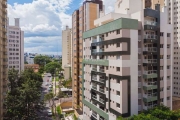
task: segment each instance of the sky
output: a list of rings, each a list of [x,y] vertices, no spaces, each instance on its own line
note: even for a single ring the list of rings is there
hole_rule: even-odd
[[[57,55],[61,55],[62,47],[62,42],[61,35],[62,31],[65,27],[67,25],[71,27],[72,25],[71,19],[72,20],[71,16],[74,10],[76,10],[82,4],[83,0],[8,0],[8,11],[9,23],[10,25],[14,25],[14,18],[20,18],[20,25],[25,34],[24,43],[24,51],[30,53],[51,54]],[[105,7],[106,14],[112,11],[113,11],[113,7],[116,0],[103,0]]]

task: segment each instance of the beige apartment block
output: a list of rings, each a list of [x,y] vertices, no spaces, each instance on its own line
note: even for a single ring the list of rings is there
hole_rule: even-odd
[[[155,4],[147,7],[145,0],[117,0],[115,4],[115,12],[112,12],[99,18],[94,21],[95,28],[84,32],[83,35],[83,63],[82,88],[83,100],[82,98],[83,106],[83,119],[90,120],[116,120],[118,116],[127,117],[137,114],[144,110],[147,110],[156,106],[162,104],[172,109],[172,94],[173,62],[173,50],[174,46],[173,41],[173,31],[172,24],[169,25],[167,7],[163,7],[163,5]]]
[[[1,39],[0,50],[1,54],[0,52],[0,67],[1,65],[0,70],[0,87],[1,85],[0,90],[0,120],[4,119],[3,118],[4,107],[3,104],[4,98],[6,94],[7,88],[7,63],[8,65],[7,60],[8,62],[7,57],[7,1],[5,0],[1,0],[0,2],[0,6],[1,12],[0,10],[1,18],[0,22],[1,26],[0,33],[1,38],[0,39]]]
[[[62,67],[64,70],[65,66],[70,65],[71,65],[72,54],[71,56],[72,53],[70,52],[72,52],[71,47],[72,49],[71,43],[72,45],[72,33],[71,35],[72,32],[71,27],[70,29],[67,25],[66,28],[66,29],[62,31]]]
[[[94,24],[94,20],[98,18],[99,18],[100,14],[103,14],[100,12],[103,12],[103,2],[100,0],[96,0],[90,1],[86,0],[82,3],[84,4],[78,8],[80,9],[75,10],[73,14],[72,15],[72,42],[73,40],[72,46],[73,50],[72,48],[72,70],[73,88],[73,108],[78,109],[77,111],[79,115],[82,114],[82,106],[83,108],[82,99],[82,77],[81,79],[82,73],[82,69],[83,51],[83,32],[93,28],[95,27]]]
[[[19,18],[15,18],[15,25],[10,25],[8,24],[7,28],[8,42],[7,40],[8,62],[8,69],[10,69],[14,68],[14,69],[19,71],[19,73],[24,70],[24,31],[22,31],[20,27],[20,23]]]

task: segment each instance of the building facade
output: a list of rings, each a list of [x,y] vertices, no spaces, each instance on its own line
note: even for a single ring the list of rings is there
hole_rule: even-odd
[[[179,12],[180,8],[178,7],[180,4],[180,0],[165,0],[165,3],[168,7],[168,13],[169,17],[168,15],[169,24],[172,24],[173,26],[174,42],[173,40],[174,45],[174,49],[173,56],[174,54],[174,59],[173,66],[174,64],[173,71],[174,69],[173,74],[173,96],[176,97],[180,97],[180,81],[179,83],[180,77],[180,56],[179,58],[180,51],[179,53],[180,47],[180,36],[179,21],[180,23]]]
[[[115,120],[119,116],[127,117],[161,104],[162,104],[172,109],[172,99],[173,55],[173,30],[172,26],[168,21],[168,16],[167,7],[163,7],[159,4],[152,5],[147,8],[146,1],[136,0],[117,0],[115,6],[115,12],[110,13],[94,21],[95,28],[87,31],[83,33],[83,71],[82,81],[83,99],[83,118],[87,120],[93,119],[110,120]]]
[[[4,109],[3,102],[6,94],[7,88],[7,66],[8,62],[7,57],[7,1],[5,0],[1,0],[0,3],[1,12],[0,10],[1,18],[1,23],[0,21],[1,27],[0,33],[1,39],[0,37],[1,41],[0,48],[1,49],[0,56],[0,84],[1,88],[0,86],[0,119],[2,120],[3,118],[3,114],[4,110],[2,109]]]
[[[82,69],[83,51],[83,40],[82,36],[84,31],[86,31],[95,27],[94,24],[94,20],[98,18],[103,10],[103,2],[100,0],[94,0],[90,1],[86,0],[87,1],[84,1],[82,6],[77,10],[75,10],[72,16],[72,56],[72,69],[73,89],[73,108],[82,110],[83,105],[82,104],[82,77],[81,79],[82,73]],[[81,113],[80,111],[79,113]]]
[[[8,69],[10,69],[14,68],[14,69],[19,71],[20,72],[24,70],[24,33],[21,29],[20,27],[19,18],[15,18],[15,24],[14,26],[8,25],[8,42],[7,46],[8,50]]]
[[[72,59],[71,51],[72,53],[71,47],[72,41],[71,43],[72,39],[71,34],[71,29],[67,26],[66,25],[66,29],[62,31],[62,67],[64,70],[65,66],[70,65],[71,65],[71,57]]]

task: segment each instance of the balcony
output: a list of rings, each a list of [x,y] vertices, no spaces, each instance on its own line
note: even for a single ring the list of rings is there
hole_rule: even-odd
[[[152,105],[144,106],[143,109],[146,110],[150,109],[157,106],[157,104]]]
[[[92,53],[96,53],[97,51],[97,49],[92,49]]]
[[[138,82],[138,88],[141,88],[142,87],[142,83],[140,82]]]
[[[138,99],[141,99],[141,93],[138,93]]]
[[[146,47],[142,50],[144,51],[157,52],[157,48],[155,47]]]
[[[104,41],[104,39],[105,38],[101,37],[99,39],[100,43],[102,41]]]
[[[138,65],[141,65],[142,63],[141,59],[138,59]]]
[[[140,48],[138,48],[138,54],[141,54],[142,53],[142,49]]]
[[[152,39],[157,40],[158,36],[157,38],[157,35],[151,34],[148,34],[144,35],[144,38],[147,39]]]
[[[138,76],[141,76],[142,74],[142,72],[140,71],[138,71]]]
[[[92,42],[92,43],[96,43],[97,41],[97,39],[93,39]]]
[[[148,25],[157,26],[157,22],[153,21],[148,21],[147,19],[144,23],[144,25]]]
[[[157,99],[157,93],[147,93],[149,94],[144,94],[143,97],[143,101],[146,102],[156,101]]]
[[[141,111],[141,105],[138,105],[138,111]]]
[[[104,52],[104,48],[100,48],[99,51],[100,52]]]
[[[92,67],[92,71],[97,71],[97,67]]]
[[[103,99],[99,98],[99,103],[100,101],[103,105],[105,101]]]
[[[144,59],[143,62],[144,63],[150,64],[157,63],[157,59]]]
[[[100,88],[99,87],[99,92],[104,93],[104,89]]]
[[[97,119],[97,113],[93,112],[92,113],[92,117],[96,119]]]
[[[105,79],[101,78],[99,78],[99,82],[104,83],[105,81]]]
[[[92,76],[92,80],[97,81],[97,76]]]
[[[100,68],[99,71],[100,72],[104,73],[105,72],[104,68]]]
[[[96,95],[92,95],[92,98],[96,100],[97,100],[97,96]]]
[[[97,91],[97,86],[94,86],[93,84],[92,89],[93,89]]]
[[[147,82],[149,83],[145,83],[144,82],[143,87],[144,90],[148,90],[157,89],[157,82]]]
[[[155,78],[157,78],[157,70],[150,70],[148,71],[144,71],[143,76],[144,79]]]

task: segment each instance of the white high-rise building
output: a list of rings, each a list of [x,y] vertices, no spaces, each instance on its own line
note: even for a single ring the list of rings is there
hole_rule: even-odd
[[[174,36],[173,41],[174,45],[174,49],[173,56],[174,54],[173,69],[173,96],[178,97],[180,97],[180,80],[179,82],[180,78],[180,56],[179,58],[180,51],[179,53],[180,47],[180,31],[179,26],[180,20],[179,13],[178,13],[180,10],[180,0],[165,0],[165,3],[168,7],[168,13],[169,17],[168,15],[169,24],[172,24],[173,26],[173,32]]]
[[[15,24],[16,25],[12,26],[8,24],[7,30],[8,32],[8,41],[7,45],[8,51],[8,69],[12,69],[13,68],[20,71],[24,70],[24,33],[21,29],[20,27],[19,18],[15,18]]]

